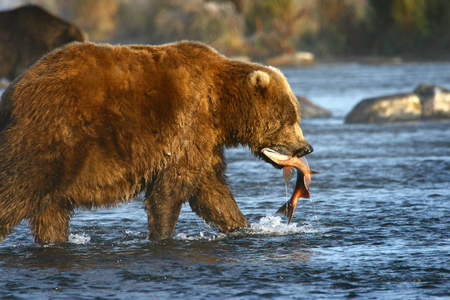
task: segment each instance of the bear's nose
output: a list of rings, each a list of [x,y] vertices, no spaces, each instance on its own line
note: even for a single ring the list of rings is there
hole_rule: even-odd
[[[309,145],[305,148],[304,153],[305,151],[305,155],[312,153],[314,150],[314,148],[310,145]]]
[[[307,144],[307,145],[301,148],[296,151],[295,152],[293,156],[301,157],[311,153],[315,150],[314,149],[310,144]]]

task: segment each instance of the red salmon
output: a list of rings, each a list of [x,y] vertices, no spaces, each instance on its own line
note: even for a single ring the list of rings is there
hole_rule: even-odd
[[[288,201],[275,213],[285,215],[288,219],[288,224],[290,223],[293,217],[294,211],[299,198],[310,198],[309,187],[311,183],[311,174],[319,172],[317,172],[310,170],[309,165],[305,157],[300,157],[285,155],[268,148],[264,148],[262,151],[267,157],[277,164],[284,167],[283,176],[286,183],[294,176],[294,168],[298,169],[296,184],[294,190],[294,192],[289,201]]]

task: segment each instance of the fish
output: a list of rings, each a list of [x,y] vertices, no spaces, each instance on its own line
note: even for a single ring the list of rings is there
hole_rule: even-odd
[[[291,197],[276,213],[277,214],[285,215],[288,219],[288,225],[292,220],[297,203],[300,198],[310,198],[309,187],[311,183],[311,174],[319,173],[310,169],[307,159],[304,157],[300,157],[283,154],[268,148],[264,148],[261,152],[274,162],[279,165],[284,167],[283,174],[284,181],[287,183],[292,179],[295,173],[294,167],[297,171],[297,177],[293,195]]]

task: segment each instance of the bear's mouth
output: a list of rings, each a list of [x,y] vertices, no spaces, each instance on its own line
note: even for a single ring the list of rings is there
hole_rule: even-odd
[[[282,168],[290,166],[291,167],[290,163],[300,158],[300,156],[296,156],[287,152],[288,151],[284,151],[284,149],[280,150],[279,149],[275,150],[272,148],[265,148],[261,150],[261,152],[266,159],[264,159],[273,165],[277,168]]]
[[[294,153],[288,150],[286,146],[277,145],[277,146],[272,147],[268,148],[264,148],[274,153],[278,153],[280,155],[290,156],[294,156]]]
[[[263,160],[269,163],[275,167],[275,168],[280,169],[284,167],[284,165],[268,157],[266,153],[269,152],[274,156],[279,157],[279,160],[283,160],[288,159],[294,156],[295,152],[289,151],[287,147],[285,146],[279,145],[275,145],[277,146],[266,147],[262,149],[260,149],[259,153]]]
[[[290,147],[282,145],[274,145],[276,146],[266,147],[264,149],[272,151],[270,152],[275,152],[281,155],[283,155],[293,157],[297,157],[299,158],[304,156],[313,152],[315,150],[310,145],[296,149],[292,149],[292,147]],[[260,149],[261,153],[262,149]]]
[[[275,144],[257,149],[254,154],[261,158],[266,162],[278,169],[282,169],[286,164],[286,160],[297,158],[297,159],[309,154],[314,151],[313,147],[309,143],[305,143],[300,145],[293,145]],[[274,154],[277,159],[273,160]],[[269,155],[270,157],[267,156],[267,152]]]
[[[300,158],[304,156],[313,152],[313,148],[309,145],[305,147],[293,150],[287,146],[281,145],[274,145],[276,146],[267,147],[260,149],[258,154],[263,158],[263,160],[271,164],[276,168],[280,169],[286,166],[286,161],[295,158]]]

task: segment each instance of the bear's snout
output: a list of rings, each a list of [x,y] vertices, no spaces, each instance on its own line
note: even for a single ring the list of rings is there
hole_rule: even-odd
[[[296,150],[293,154],[293,156],[301,157],[311,153],[315,150],[314,149],[309,143],[306,143],[306,145]]]

